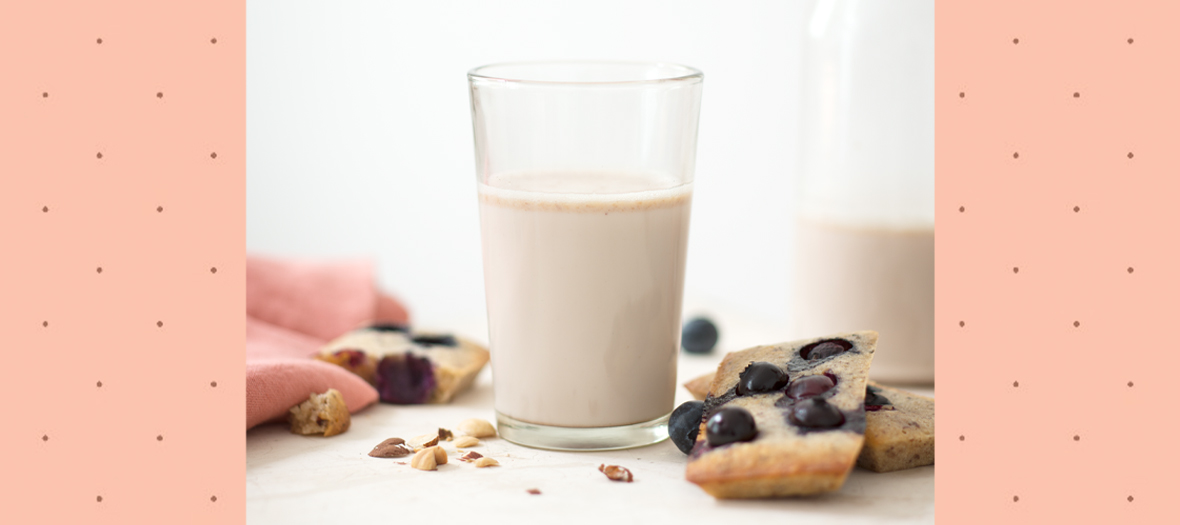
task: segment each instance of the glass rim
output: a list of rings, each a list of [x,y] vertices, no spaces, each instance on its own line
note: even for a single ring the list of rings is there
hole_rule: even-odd
[[[530,85],[570,85],[593,86],[635,85],[642,85],[681,82],[696,80],[703,80],[703,72],[693,67],[675,63],[662,62],[601,60],[539,60],[535,61],[518,61],[487,64],[473,68],[467,72],[468,81],[483,80]],[[676,69],[683,74],[651,79],[596,81],[579,81],[535,80],[485,74],[481,72],[488,69],[509,66],[548,66],[556,66],[597,65],[662,67]]]

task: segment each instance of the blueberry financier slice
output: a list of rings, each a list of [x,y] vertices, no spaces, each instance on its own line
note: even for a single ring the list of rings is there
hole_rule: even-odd
[[[866,380],[878,336],[876,332],[864,331],[765,346],[760,346],[727,355],[721,363],[705,401],[701,429],[689,457],[686,478],[717,498],[755,498],[815,494],[839,489],[854,465],[864,442]]]
[[[489,352],[480,345],[451,335],[431,333],[412,333],[408,327],[394,324],[379,324],[351,331],[328,343],[315,358],[341,366],[357,374],[376,387],[382,402],[399,404],[447,403],[456,394],[469,387],[478,373],[489,360]]]
[[[935,464],[934,427],[935,399],[882,385],[870,380],[867,385],[865,398],[866,414],[865,442],[857,461],[857,466],[877,472],[889,472]],[[684,386],[697,400],[705,400],[715,375],[715,371],[689,380]]]

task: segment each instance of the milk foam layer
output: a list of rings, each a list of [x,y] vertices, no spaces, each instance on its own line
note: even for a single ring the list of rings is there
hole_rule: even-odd
[[[485,278],[496,407],[504,415],[530,423],[569,427],[603,427],[640,423],[661,417],[673,410],[683,282],[692,187],[665,176],[621,173],[525,173],[496,176],[479,187]]]

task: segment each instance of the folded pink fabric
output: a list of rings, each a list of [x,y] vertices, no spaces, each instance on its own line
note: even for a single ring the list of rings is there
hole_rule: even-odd
[[[375,285],[372,266],[366,261],[341,261],[329,262],[282,260],[258,256],[247,256],[247,348],[246,367],[247,429],[265,422],[282,419],[291,407],[307,399],[312,392],[321,393],[332,387],[340,391],[350,411],[355,412],[377,401],[378,395],[375,389],[357,376],[341,368],[310,358],[326,342],[356,327],[375,322],[408,323],[408,312],[396,299],[380,293]]]

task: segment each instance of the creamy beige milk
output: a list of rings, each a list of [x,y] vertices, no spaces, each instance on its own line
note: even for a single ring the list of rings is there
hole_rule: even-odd
[[[916,383],[934,382],[934,225],[896,228],[847,225],[804,217],[798,221],[796,251],[796,293],[793,309],[798,333],[812,335],[866,329],[877,330],[880,336],[869,377],[885,381]]]
[[[518,173],[493,176],[479,188],[485,279],[496,408],[502,414],[525,422],[562,427],[602,427],[641,423],[661,417],[673,410],[684,272],[692,187],[665,176],[623,173]]]

